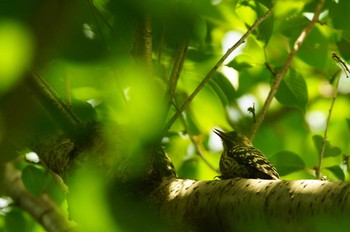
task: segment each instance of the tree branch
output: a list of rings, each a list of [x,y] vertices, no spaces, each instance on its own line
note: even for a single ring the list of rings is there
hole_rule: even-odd
[[[152,193],[151,197],[159,207],[159,214],[174,231],[287,231],[320,231],[319,225],[327,225],[333,228],[336,224],[339,231],[342,226],[349,228],[350,222],[348,218],[350,211],[350,183],[336,183],[314,180],[280,181],[253,179],[243,179],[239,178],[217,181],[200,181],[170,178],[163,180],[162,184]]]
[[[221,58],[214,66],[200,83],[190,96],[189,96],[180,108],[175,113],[172,117],[166,124],[163,130],[165,132],[169,130],[172,125],[182,112],[184,111],[194,98],[209,80],[214,74],[217,70],[224,62],[231,53],[243,43],[245,42],[245,40],[254,29],[272,13],[273,7],[272,8],[268,10],[265,14],[255,21],[254,23],[242,37],[230,48],[227,51]]]
[[[268,110],[273,99],[277,92],[279,86],[282,80],[290,66],[292,62],[300,47],[311,30],[316,22],[317,22],[323,6],[325,2],[325,0],[320,0],[317,5],[312,19],[308,25],[306,26],[297,39],[294,44],[293,48],[288,57],[284,65],[280,71],[276,74],[274,81],[267,98],[265,101],[263,108],[256,121],[252,129],[250,140],[253,141],[255,137],[256,133],[265,117]]]
[[[145,15],[141,17],[136,19],[135,28],[135,39],[133,51],[137,59],[140,59],[145,62],[146,66],[151,70],[152,64],[152,34],[151,17],[147,15]]]
[[[181,42],[178,46],[175,57],[171,74],[169,78],[167,93],[167,99],[169,107],[170,105],[173,100],[175,95],[175,91],[177,86],[178,80],[182,70],[185,59],[187,53],[188,45],[188,40],[186,39],[185,41]]]
[[[40,75],[40,74],[35,71],[31,71],[28,76],[26,80],[29,87],[36,96],[41,103],[46,109],[55,121],[60,127],[60,128],[75,140],[81,135],[84,125],[80,120],[72,111],[63,101],[51,87]]]
[[[36,197],[29,193],[25,188],[21,180],[21,173],[14,168],[12,164],[6,163],[3,170],[4,172],[1,180],[0,178],[0,183],[2,187],[2,191],[14,200],[15,203],[21,208],[31,214],[34,219],[43,226],[46,231],[55,232],[69,231],[75,227],[74,223],[67,220],[67,218],[62,214],[60,210],[49,198],[46,194],[42,194],[40,197]]]

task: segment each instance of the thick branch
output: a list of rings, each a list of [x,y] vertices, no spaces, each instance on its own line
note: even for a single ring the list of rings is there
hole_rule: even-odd
[[[277,181],[253,179],[235,179],[215,181],[198,181],[170,178],[172,179],[164,179],[162,185],[154,191],[152,196],[159,205],[159,213],[174,231],[300,231],[316,231],[320,224],[329,226],[340,225],[349,228],[350,222],[348,218],[350,211],[350,183],[336,183],[314,180],[282,181]]]
[[[325,2],[325,0],[320,0],[317,6],[313,17],[309,24],[304,29],[299,36],[295,42],[293,48],[288,57],[283,67],[282,68],[276,75],[273,83],[267,98],[265,101],[263,108],[254,125],[252,131],[250,138],[251,141],[253,141],[257,131],[263,121],[272,101],[277,92],[279,86],[282,80],[290,66],[292,62],[300,47],[311,30],[316,22],[317,22],[323,6]]]
[[[0,181],[1,186],[4,193],[11,197],[17,205],[27,212],[32,215],[32,217],[42,225],[46,231],[58,232],[67,231],[74,227],[74,223],[68,221],[67,219],[60,211],[57,207],[49,198],[46,194],[42,194],[40,197],[36,197],[29,193],[25,188],[21,180],[21,173],[17,170],[10,164],[6,164],[4,170],[2,178]]]

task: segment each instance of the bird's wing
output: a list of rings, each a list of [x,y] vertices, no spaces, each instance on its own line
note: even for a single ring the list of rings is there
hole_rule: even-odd
[[[275,167],[268,161],[266,157],[261,151],[254,147],[242,146],[238,145],[236,146],[235,146],[229,150],[228,155],[233,158],[239,163],[251,168],[257,171],[259,171],[269,176],[273,179],[279,179],[279,175]]]

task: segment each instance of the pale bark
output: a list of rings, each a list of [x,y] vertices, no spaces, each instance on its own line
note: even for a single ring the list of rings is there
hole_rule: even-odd
[[[253,179],[242,179],[199,181],[172,178],[163,180],[162,184],[154,191],[152,197],[158,202],[160,216],[176,231],[294,231],[327,231],[327,229],[334,228],[338,231],[350,229],[350,183],[337,183],[314,180],[280,181]]]

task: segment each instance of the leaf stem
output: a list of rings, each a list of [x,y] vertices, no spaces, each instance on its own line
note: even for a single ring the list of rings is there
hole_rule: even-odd
[[[316,168],[316,178],[319,179],[321,178],[321,167],[325,151],[327,142],[327,137],[328,129],[332,112],[334,107],[338,92],[338,88],[340,77],[339,73],[340,74],[341,73],[340,71],[336,74],[338,74],[338,78],[336,78],[335,88],[332,97],[332,101],[329,110],[327,118],[326,125],[322,142],[322,145],[321,150],[319,156],[319,160],[318,165]]]
[[[173,102],[175,95],[175,93],[179,77],[181,73],[185,59],[187,53],[188,47],[188,39],[183,40],[178,46],[175,57],[172,69],[172,71],[169,78],[166,95],[165,96],[166,105],[165,114],[165,118],[168,113],[172,100]]]

